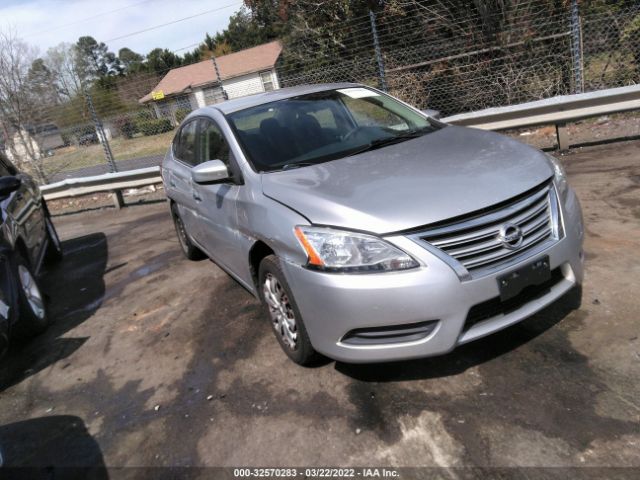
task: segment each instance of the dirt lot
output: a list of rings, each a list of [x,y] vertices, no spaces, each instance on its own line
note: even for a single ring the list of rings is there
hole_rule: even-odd
[[[582,309],[570,312],[564,300],[519,325],[463,347],[444,357],[395,364],[354,366],[330,362],[309,370],[292,364],[280,350],[260,312],[258,302],[209,261],[192,263],[182,258],[165,203],[137,205],[118,212],[111,208],[55,217],[67,253],[64,262],[46,276],[55,324],[47,333],[29,343],[14,347],[3,364],[0,400],[0,445],[6,458],[28,465],[189,466],[287,465],[502,466],[640,466],[640,348],[638,314],[640,302],[640,141],[585,149],[562,158],[583,204],[587,231],[587,268]],[[463,475],[454,469],[446,477]]]

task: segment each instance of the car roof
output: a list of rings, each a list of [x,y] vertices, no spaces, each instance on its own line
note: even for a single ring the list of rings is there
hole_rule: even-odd
[[[284,88],[229,100],[204,108],[211,108],[216,109],[224,114],[228,114],[256,106],[302,95],[323,91],[341,88],[356,87],[362,85],[355,83],[328,83],[322,84],[304,85]]]

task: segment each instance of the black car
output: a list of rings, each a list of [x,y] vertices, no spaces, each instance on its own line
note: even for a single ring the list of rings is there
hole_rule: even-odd
[[[56,260],[62,257],[62,248],[56,231],[38,187],[30,176],[18,170],[4,155],[0,153],[0,356],[4,354],[12,337],[34,335],[43,331],[49,324],[45,299],[39,286],[38,278],[45,261]]]

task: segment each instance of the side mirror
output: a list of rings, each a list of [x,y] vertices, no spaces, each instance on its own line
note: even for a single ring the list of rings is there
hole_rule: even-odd
[[[20,178],[13,176],[5,176],[0,178],[0,199],[9,196],[13,192],[19,189],[21,185],[21,181]]]
[[[229,172],[226,165],[220,160],[211,160],[206,162],[205,162],[198,165],[192,169],[192,180],[196,183],[200,184],[207,183],[219,182],[230,178]]]
[[[434,119],[439,120],[441,119],[441,115],[440,111],[432,109],[424,109],[426,110],[422,110],[422,113]]]

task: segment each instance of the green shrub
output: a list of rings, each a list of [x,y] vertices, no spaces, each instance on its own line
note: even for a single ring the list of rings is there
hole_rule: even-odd
[[[175,115],[176,123],[181,124],[188,114],[192,113],[189,109],[181,108],[176,110]]]
[[[137,134],[137,126],[135,121],[129,116],[124,115],[114,119],[113,124],[116,130],[123,136],[128,139],[131,139],[136,132]]]
[[[164,119],[138,120],[136,122],[136,126],[137,130],[145,136],[149,136],[158,134],[166,132],[173,130],[173,126],[170,120],[162,118]]]

